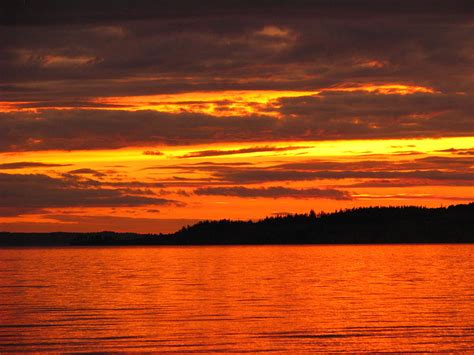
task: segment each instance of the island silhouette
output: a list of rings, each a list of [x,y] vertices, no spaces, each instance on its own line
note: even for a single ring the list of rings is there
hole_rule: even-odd
[[[370,207],[341,210],[331,213],[316,213],[312,210],[306,214],[288,214],[265,218],[257,221],[246,221],[225,219],[214,221],[202,221],[169,234],[152,234],[120,233],[108,231],[89,233],[56,232],[52,233],[22,233],[0,232],[0,246],[78,246],[123,245],[261,245],[274,244],[347,244],[434,243],[474,243],[474,203],[470,203],[437,208],[431,208],[410,206],[394,207]]]

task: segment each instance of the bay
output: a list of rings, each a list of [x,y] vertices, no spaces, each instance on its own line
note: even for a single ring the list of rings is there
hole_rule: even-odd
[[[0,352],[45,351],[83,351],[230,352],[378,352],[389,351],[404,352],[425,351],[474,352],[474,245],[327,245],[320,246],[131,247],[11,248],[0,249]]]

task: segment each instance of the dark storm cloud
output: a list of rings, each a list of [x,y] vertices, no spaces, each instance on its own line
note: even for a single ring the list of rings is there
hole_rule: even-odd
[[[11,170],[15,169],[32,168],[42,168],[59,167],[70,166],[73,164],[56,164],[52,163],[32,162],[15,162],[11,163],[6,163],[0,164],[0,170]]]
[[[76,109],[69,112],[43,111],[37,114],[3,114],[0,118],[0,150],[113,148],[153,143],[184,144],[199,142],[299,139],[338,139],[472,135],[474,131],[472,62],[474,29],[472,24],[473,6],[471,1],[243,1],[170,2],[166,1],[27,1],[6,0],[0,4],[0,100],[17,103],[18,107],[29,108],[67,107]],[[107,109],[121,107],[120,103],[111,104],[93,101],[98,96],[124,96],[226,90],[294,90],[315,91],[330,87],[393,83],[433,88],[438,94],[380,95],[363,92],[347,93],[325,92],[318,96],[282,99],[269,109],[283,114],[281,119],[259,116],[218,118],[202,115],[80,110],[84,108]]]
[[[112,189],[97,187],[92,187],[88,181],[84,183],[77,179],[65,178],[55,178],[40,174],[0,174],[0,212],[4,215],[18,215],[28,212],[28,213],[37,212],[47,208],[70,207],[104,207],[157,205],[178,204],[177,201],[159,198],[130,194],[130,190]]]
[[[24,2],[6,0],[0,20],[6,30],[0,35],[2,79],[1,88],[4,100],[47,101],[60,97],[74,101],[101,95],[131,95],[202,90],[245,89],[293,89],[313,90],[346,82],[412,82],[450,91],[472,91],[472,78],[465,73],[471,71],[473,26],[470,21],[473,10],[471,1],[337,1],[287,1],[279,2],[257,1],[208,1],[199,3],[159,1],[132,2],[128,1],[101,2],[77,1],[29,1],[25,8]]]
[[[242,186],[234,186],[230,187],[213,187],[199,188],[194,190],[195,195],[202,195],[231,196],[245,198],[256,198],[260,197],[267,198],[304,198],[308,199],[313,198],[323,198],[339,200],[350,200],[351,196],[348,192],[339,190],[331,189],[308,188],[302,189],[290,188],[279,186],[255,188],[249,188]]]
[[[299,15],[329,17],[334,16],[338,17],[391,16],[409,15],[422,13],[423,17],[468,14],[472,9],[472,3],[464,0],[452,0],[448,2],[439,0],[424,0],[413,2],[409,2],[401,0],[386,0],[382,2],[341,0],[337,2],[330,0],[303,0],[281,1],[276,2],[265,0],[228,0],[224,2],[217,0],[207,0],[198,4],[182,0],[147,0],[133,1],[125,0],[103,1],[85,0],[64,2],[55,0],[3,0],[1,7],[0,23],[6,25],[29,25],[34,24],[43,26],[74,23],[134,21],[144,19],[158,19],[181,18],[201,16],[246,16],[253,15],[258,16],[285,17]],[[451,17],[445,20],[452,21],[456,19]]]

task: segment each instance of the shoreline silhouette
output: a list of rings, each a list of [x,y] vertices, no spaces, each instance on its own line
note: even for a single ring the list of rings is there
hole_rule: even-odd
[[[307,214],[291,214],[269,217],[256,221],[248,221],[224,219],[213,221],[205,220],[190,226],[185,226],[176,232],[167,234],[145,234],[114,232],[108,231],[88,233],[61,232],[39,233],[0,232],[0,247],[19,246],[94,246],[115,245],[119,246],[148,245],[164,246],[221,245],[256,245],[327,244],[412,244],[435,243],[474,243],[474,203],[470,203],[437,208],[431,208],[410,206],[394,207],[369,207],[349,209],[328,213],[316,213],[312,210]]]

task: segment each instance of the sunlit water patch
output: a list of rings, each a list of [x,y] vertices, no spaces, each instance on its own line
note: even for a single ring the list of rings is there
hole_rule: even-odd
[[[229,352],[400,351],[474,351],[474,245],[387,245],[383,246],[314,246],[94,248],[0,249],[0,351],[172,351]]]

